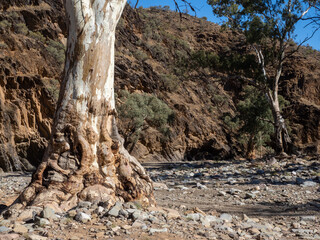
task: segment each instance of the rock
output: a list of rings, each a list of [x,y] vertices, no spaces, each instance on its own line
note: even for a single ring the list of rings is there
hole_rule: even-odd
[[[176,210],[167,208],[165,208],[163,209],[167,212],[166,217],[168,220],[173,219],[177,219],[181,217],[180,213]]]
[[[43,226],[50,225],[50,221],[47,219],[46,218],[42,218],[36,217],[36,221],[35,222],[37,225],[42,227]]]
[[[168,231],[168,229],[167,228],[159,229],[151,228],[149,231],[150,234],[159,233],[164,233]]]
[[[29,234],[27,239],[30,240],[46,240],[47,238],[48,237],[44,237],[39,235],[33,234]]]
[[[232,195],[236,195],[242,192],[241,190],[233,188],[230,189],[226,192]]]
[[[92,203],[88,201],[81,201],[79,202],[77,207],[80,208],[84,208],[89,209],[91,207]]]
[[[13,229],[14,232],[17,233],[23,234],[28,232],[28,228],[23,225],[19,224],[15,224],[14,228]]]
[[[146,213],[139,210],[136,210],[136,211],[132,213],[132,216],[133,220],[137,220],[137,219],[141,220],[145,220],[148,219],[149,215]]]
[[[123,209],[122,209],[119,211],[119,215],[124,216],[122,217],[128,218],[129,216],[129,215],[128,211],[127,211]]]
[[[11,225],[11,221],[9,220],[4,220],[0,221],[0,226],[4,226],[9,227]]]
[[[146,225],[143,221],[139,220],[136,220],[132,225],[132,227],[137,228],[145,228],[146,226]]]
[[[200,189],[208,189],[206,186],[201,184],[202,183],[197,183],[197,188]]]
[[[207,216],[200,218],[200,220],[203,226],[208,227],[210,227],[212,222],[218,221],[216,220],[218,219],[214,216],[208,215]]]
[[[256,198],[256,195],[253,193],[246,193],[245,195],[245,199],[252,199]]]
[[[292,223],[292,227],[298,229],[296,228],[300,228],[300,224],[298,223]]]
[[[34,218],[36,215],[41,213],[42,209],[43,208],[37,207],[30,207],[26,208],[24,211],[23,210],[20,214],[17,219],[18,220],[26,221],[29,220],[34,219]]]
[[[99,238],[103,238],[105,234],[105,232],[100,232],[96,233],[95,237],[99,239]]]
[[[12,230],[4,226],[0,226],[0,233],[3,233],[11,231]]]
[[[232,216],[230,214],[224,213],[220,215],[220,219],[226,222],[231,222],[232,220]]]
[[[148,210],[150,213],[150,214],[154,214],[153,215],[157,213],[162,213],[163,215],[167,215],[167,211],[163,210],[165,209],[161,207],[157,207],[151,206],[153,207],[149,207]]]
[[[113,232],[116,232],[121,229],[119,226],[116,226],[111,229]]]
[[[128,225],[124,225],[120,227],[123,228],[121,229],[128,230],[132,228],[132,226]]]
[[[218,196],[226,196],[227,194],[227,193],[223,191],[219,191],[218,194]]]
[[[104,209],[105,210],[102,206],[98,206],[96,209],[96,213],[99,214],[103,213]]]
[[[166,184],[157,182],[154,182],[153,184],[154,190],[168,190],[168,188]]]
[[[3,240],[10,240],[21,239],[19,234],[1,234],[0,239]]]
[[[46,219],[53,219],[53,220],[57,219],[57,216],[55,215],[55,211],[49,207],[45,207],[41,213],[41,216]]]
[[[254,228],[251,228],[249,229],[249,233],[253,235],[257,235],[261,233],[260,232],[257,228],[252,227]]]
[[[118,217],[119,215],[120,210],[122,210],[122,203],[118,202],[109,210],[108,215],[111,216]]]
[[[317,217],[315,216],[302,216],[300,219],[303,221],[316,221],[317,219]]]
[[[203,216],[198,213],[189,213],[191,214],[187,214],[186,218],[194,221],[199,221],[201,216]]]
[[[77,214],[77,211],[75,210],[70,210],[69,212],[68,210],[68,215],[70,218],[74,218]]]
[[[175,187],[181,190],[188,190],[189,188],[182,185],[178,185]]]
[[[137,205],[133,202],[127,202],[123,204],[123,208],[126,209],[137,209]]]
[[[312,187],[317,186],[317,183],[312,181],[307,181],[303,182],[301,186],[304,187]]]
[[[304,235],[310,235],[314,233],[314,230],[308,229],[304,229],[298,228],[300,229],[293,229],[291,230],[292,232]]]
[[[91,216],[85,213],[81,212],[80,212],[75,216],[75,220],[79,221],[80,222],[85,223],[89,221],[91,221]]]

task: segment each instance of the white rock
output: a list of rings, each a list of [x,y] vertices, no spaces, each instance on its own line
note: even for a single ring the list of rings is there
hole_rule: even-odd
[[[159,233],[163,233],[168,231],[168,229],[166,228],[161,229],[157,229],[151,228],[149,231],[150,234]]]
[[[226,222],[231,222],[232,220],[232,216],[230,214],[224,213],[220,215],[220,219]]]
[[[80,212],[75,216],[75,220],[85,223],[89,221],[91,221],[91,216],[85,213],[81,212]]]

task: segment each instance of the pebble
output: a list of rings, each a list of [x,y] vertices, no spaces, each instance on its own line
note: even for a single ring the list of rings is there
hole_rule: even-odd
[[[46,218],[42,218],[36,217],[36,221],[35,222],[37,225],[42,227],[43,226],[50,225],[50,221],[47,219]]]
[[[85,208],[89,209],[92,205],[92,203],[88,201],[80,201],[78,204],[78,208]]]
[[[28,228],[23,225],[19,224],[15,224],[14,228],[13,229],[14,232],[23,234],[28,232]]]
[[[167,228],[159,229],[151,228],[149,231],[150,234],[159,233],[163,233],[168,232],[168,229]]]
[[[226,222],[231,222],[233,217],[229,214],[225,213],[224,213],[220,215],[220,219]]]
[[[145,223],[144,222],[140,220],[136,220],[132,225],[133,228],[143,228],[147,227]]]
[[[303,182],[301,186],[304,187],[314,187],[318,185],[316,182],[310,181],[307,181]]]
[[[199,221],[201,216],[203,216],[198,213],[189,213],[191,214],[187,214],[186,218],[194,221]]]
[[[57,219],[57,217],[54,210],[49,207],[45,207],[41,213],[41,216],[46,219]]]
[[[118,202],[109,210],[108,215],[116,217],[120,216],[119,215],[120,210],[122,210],[122,203]]]
[[[85,213],[81,212],[80,212],[76,214],[75,219],[76,220],[83,223],[88,223],[86,222],[91,221],[91,216]]]
[[[11,231],[11,229],[4,226],[0,226],[0,233],[3,233]]]

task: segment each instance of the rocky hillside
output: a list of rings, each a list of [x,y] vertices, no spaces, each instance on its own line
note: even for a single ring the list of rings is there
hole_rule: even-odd
[[[118,26],[116,51],[116,90],[118,98],[119,120],[120,131],[127,141],[127,148],[142,161],[175,161],[183,159],[203,159],[230,158],[242,155],[244,147],[235,138],[236,134],[226,125],[225,116],[234,116],[236,109],[235,105],[241,96],[242,87],[239,81],[239,73],[235,74],[233,62],[227,66],[221,59],[225,56],[235,59],[246,51],[243,35],[230,31],[221,31],[220,27],[205,20],[185,15],[181,18],[176,13],[159,8],[133,10],[127,7]],[[6,171],[24,169],[30,170],[39,163],[49,135],[51,122],[59,89],[59,81],[63,67],[66,30],[62,1],[42,0],[27,1],[17,0],[0,4],[0,34],[0,140],[0,168]],[[297,150],[306,150],[314,153],[319,152],[320,127],[320,80],[319,53],[309,48],[303,48],[286,64],[280,93],[291,103],[285,109],[285,114],[290,123],[291,131]],[[216,64],[213,68],[198,63],[205,53],[209,53]],[[146,117],[140,120],[136,117],[141,109],[148,109]]]

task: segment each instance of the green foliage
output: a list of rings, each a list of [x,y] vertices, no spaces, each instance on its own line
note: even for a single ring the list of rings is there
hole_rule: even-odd
[[[224,53],[218,54],[214,52],[205,51],[201,50],[192,52],[190,57],[185,58],[181,58],[179,62],[179,66],[188,69],[193,70],[197,70],[200,68],[207,68],[213,70],[226,72],[234,74],[236,73],[240,74],[240,73],[245,75],[248,77],[252,77],[256,75],[255,69],[257,69],[256,64],[255,56],[248,54],[242,54],[235,52],[231,52],[231,49],[226,49]]]
[[[15,19],[18,19],[19,18],[19,14],[15,11],[11,11],[7,13],[8,17]]]
[[[167,60],[166,49],[160,45],[158,44],[154,45],[147,45],[148,48],[151,54],[151,55],[153,58],[158,60],[159,61],[165,61]]]
[[[225,114],[223,117],[223,120],[225,124],[229,129],[233,131],[237,131],[239,128],[240,122],[239,124],[239,119],[235,117],[233,117],[229,114]]]
[[[159,34],[162,24],[161,20],[157,18],[145,16],[144,22],[145,24],[143,30],[143,39],[145,40],[152,39],[158,41],[156,42],[160,42],[162,39],[160,34]]]
[[[56,102],[58,101],[59,94],[60,88],[60,84],[58,80],[56,79],[49,79],[45,78],[42,80],[45,87]]]
[[[168,91],[172,92],[176,90],[177,90],[179,82],[179,80],[177,76],[170,74],[164,74],[160,76],[162,81],[163,81],[164,86]]]
[[[43,43],[45,43],[46,39],[40,32],[37,32],[29,31],[29,35],[30,37],[39,41]]]
[[[29,31],[26,25],[24,24],[26,23],[18,23],[14,26],[15,28],[16,33],[23,34],[23,35],[27,35]]]
[[[202,50],[200,50],[192,53],[190,59],[191,62],[190,67],[196,69],[200,67],[203,68],[207,68],[207,67],[215,69],[219,69],[221,67],[220,58],[216,53],[210,52],[206,52]]]
[[[11,27],[11,23],[10,22],[6,20],[2,20],[1,22],[0,20],[0,29],[6,30],[7,29]]]
[[[51,39],[50,38],[47,42],[47,46],[46,49],[52,57],[56,60],[58,64],[62,66],[64,64],[65,58],[65,46],[61,43],[57,41],[55,41]]]
[[[173,117],[173,111],[162,101],[153,95],[142,94],[134,93],[130,93],[126,91],[120,91],[120,100],[124,103],[117,107],[118,109],[119,115],[124,121],[127,120],[128,124],[128,133],[125,134],[127,139],[127,144],[131,143],[135,144],[137,142],[144,127],[151,126],[157,128],[162,134],[167,135],[169,130],[168,125],[170,121]]]
[[[134,51],[133,54],[133,55],[137,60],[142,61],[146,61],[148,59],[148,55],[143,51],[139,49],[138,49]]]
[[[315,8],[315,6],[319,5],[319,1],[311,1],[307,0],[295,1],[271,0],[247,1],[249,0],[206,0],[212,7],[214,14],[220,17],[226,17],[227,21],[225,22],[226,26],[243,31],[246,36],[247,42],[252,45],[258,45],[263,51],[265,57],[265,61],[271,64],[280,57],[284,50],[284,43],[290,41],[295,37],[294,34],[296,24],[300,21],[305,11],[308,15],[308,8]],[[309,10],[310,13],[313,10]]]
[[[264,133],[266,140],[270,140],[270,136],[273,132],[272,115],[268,102],[265,96],[256,91],[255,87],[249,86],[245,88],[245,94],[244,99],[237,104],[237,108],[240,114],[239,118],[242,124],[240,132],[250,134],[256,135],[260,132]]]

